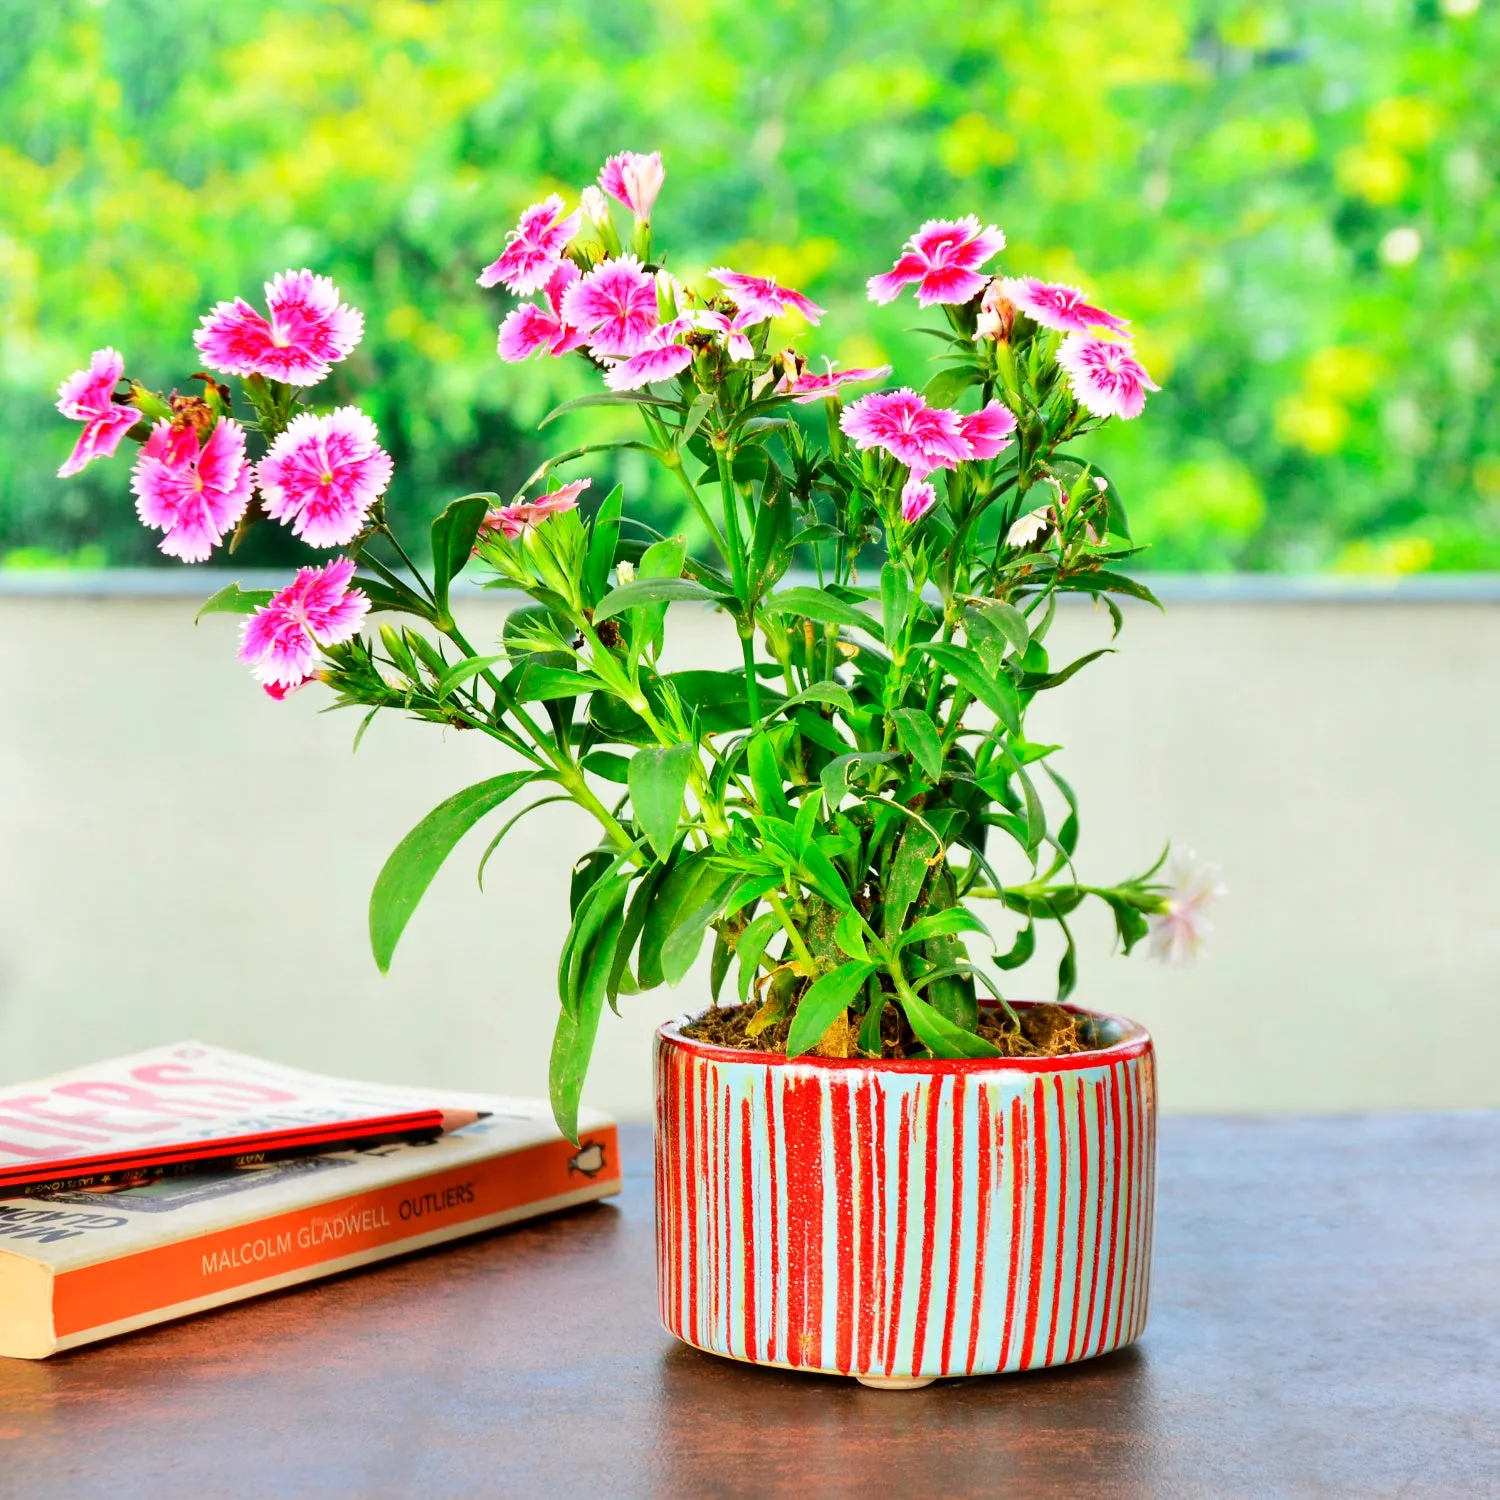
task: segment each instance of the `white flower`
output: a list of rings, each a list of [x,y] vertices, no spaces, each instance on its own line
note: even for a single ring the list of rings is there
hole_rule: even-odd
[[[612,222],[608,201],[603,192],[596,185],[589,185],[581,192],[581,208],[585,218],[596,227],[606,226]]]
[[[1017,548],[1026,546],[1050,530],[1050,505],[1043,505],[1018,519],[1007,533],[1006,542],[1009,547]]]
[[[1151,917],[1150,955],[1163,963],[1180,967],[1189,965],[1199,956],[1214,926],[1204,914],[1211,903],[1228,894],[1227,888],[1220,881],[1220,868],[1215,864],[1198,862],[1193,850],[1186,850],[1174,857],[1169,870],[1170,894],[1165,912]]]
[[[636,571],[634,565],[627,560],[623,560],[616,565],[616,574],[617,582],[621,587],[634,581],[636,577]]]

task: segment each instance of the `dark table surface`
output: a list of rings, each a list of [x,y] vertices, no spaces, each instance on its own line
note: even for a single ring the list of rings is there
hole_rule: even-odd
[[[1163,1127],[1153,1313],[1143,1341],[1110,1357],[1051,1371],[940,1383],[917,1393],[872,1392],[846,1380],[747,1367],[676,1345],[655,1322],[648,1135],[630,1130],[624,1198],[35,1364],[0,1359],[0,1495],[145,1497],[398,1496],[864,1496],[1500,1496],[1500,1115],[1453,1115],[1271,1120],[1169,1119]]]

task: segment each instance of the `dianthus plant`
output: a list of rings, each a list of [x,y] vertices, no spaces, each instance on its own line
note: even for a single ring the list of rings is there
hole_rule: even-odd
[[[500,324],[500,357],[581,359],[604,387],[554,411],[604,405],[635,410],[639,435],[558,452],[513,496],[465,495],[434,520],[426,569],[394,535],[381,499],[392,472],[374,423],[354,406],[318,411],[308,393],[358,343],[363,322],[325,277],[290,271],[267,285],[265,312],[240,299],[211,309],[197,334],[202,393],[164,396],[124,380],[124,359],[107,349],[63,385],[59,408],[86,425],[64,473],[138,439],[133,485],[142,522],[165,533],[162,551],[195,562],[260,522],[278,522],[334,556],[273,595],[223,589],[204,608],[246,613],[239,656],[275,698],[316,680],[345,705],[398,712],[491,737],[511,765],[448,799],[399,843],[372,893],[370,933],[382,969],[437,867],[471,827],[497,816],[482,868],[524,811],[567,798],[597,821],[600,841],[575,863],[550,1085],[557,1117],[569,1135],[603,1006],[684,977],[707,944],[715,1000],[727,984],[753,1012],[749,1033],[784,1038],[787,1053],[989,1056],[1015,1023],[1000,982],[1033,953],[1039,922],[1061,931],[1060,998],[1076,981],[1070,915],[1089,897],[1107,903],[1125,951],[1149,932],[1163,958],[1188,957],[1201,941],[1214,875],[1183,866],[1172,884],[1148,872],[1113,884],[1088,884],[1074,866],[1079,825],[1075,793],[1052,765],[1058,748],[1027,736],[1029,707],[1102,653],[1055,664],[1046,644],[1060,595],[1089,595],[1122,623],[1114,595],[1152,600],[1119,566],[1135,552],[1117,490],[1084,454],[1086,437],[1110,420],[1136,418],[1153,386],[1120,320],[1070,287],[993,273],[1005,236],[974,217],[923,224],[868,292],[880,304],[913,290],[920,307],[939,309],[937,371],[922,389],[878,389],[889,369],[817,370],[773,335],[783,316],[817,324],[824,310],[775,280],[719,267],[680,282],[653,248],[651,212],[664,175],[656,154],[613,157],[573,211],[556,195],[528,209],[481,281],[522,297]],[[629,518],[620,489],[581,505],[594,455],[615,447],[646,452],[664,468],[696,519],[698,546]],[[721,609],[737,631],[741,660],[718,670],[667,671],[662,648],[674,607]],[[522,597],[496,643],[476,647],[457,623],[452,585],[460,573]],[[610,197],[630,216],[626,246]]]

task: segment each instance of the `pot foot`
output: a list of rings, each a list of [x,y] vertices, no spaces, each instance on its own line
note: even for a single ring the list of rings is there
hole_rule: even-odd
[[[921,1389],[932,1384],[937,1377],[895,1376],[886,1377],[861,1375],[855,1377],[858,1383],[871,1389],[908,1391]]]

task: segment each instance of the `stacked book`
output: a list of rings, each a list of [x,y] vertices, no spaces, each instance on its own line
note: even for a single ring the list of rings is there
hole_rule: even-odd
[[[577,1147],[562,1138],[542,1102],[399,1089],[308,1074],[205,1045],[185,1043],[0,1092],[0,1356],[34,1358],[617,1193],[621,1184],[616,1126],[601,1113],[581,1112]]]

